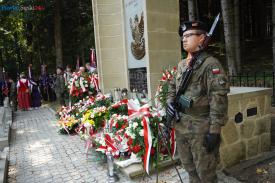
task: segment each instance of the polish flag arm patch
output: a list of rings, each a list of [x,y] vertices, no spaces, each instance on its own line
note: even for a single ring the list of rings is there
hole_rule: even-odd
[[[212,70],[212,74],[220,74],[220,69],[218,68],[213,68]]]

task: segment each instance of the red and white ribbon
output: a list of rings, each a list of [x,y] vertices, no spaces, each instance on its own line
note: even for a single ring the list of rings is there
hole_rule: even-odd
[[[146,104],[141,107],[140,107],[132,100],[128,100],[128,113],[129,117],[128,119],[130,120],[137,117],[142,117],[142,121],[144,129],[144,139],[145,149],[145,153],[143,157],[144,168],[148,175],[149,173],[150,155],[151,154],[152,142],[152,136],[148,117],[150,114],[150,108],[149,104]]]
[[[143,158],[144,168],[146,171],[148,175],[149,173],[149,168],[150,158],[152,143],[152,137],[150,128],[149,121],[148,117],[143,117],[142,121],[144,129],[144,139],[145,149],[145,153]]]
[[[118,150],[116,146],[115,148],[114,141],[110,136],[109,134],[105,134],[105,142],[108,148],[109,146],[112,150],[114,152]]]
[[[112,131],[112,127],[114,123],[114,121],[115,120],[111,119],[109,121],[109,131],[111,132]]]
[[[173,159],[176,151],[176,141],[175,137],[176,139],[175,134],[175,128],[172,128],[170,135],[171,139],[170,140],[171,148],[171,152]]]
[[[128,99],[124,99],[111,105],[112,108],[117,108],[121,106],[122,105],[128,104]]]
[[[99,83],[97,75],[94,74],[90,77],[91,81],[91,82],[94,86],[97,91],[99,91]]]
[[[151,114],[150,113],[150,108],[149,104],[146,104],[141,107],[140,107],[132,100],[128,100],[128,112],[129,118],[128,118],[129,120],[133,119],[137,117],[141,117],[147,115]]]
[[[113,139],[111,138],[109,134],[105,134],[105,138],[104,140],[106,144],[106,146],[101,146],[95,150],[98,151],[102,151],[106,153],[107,151],[111,150],[112,154],[116,154],[118,150],[118,149],[115,145],[115,143]]]

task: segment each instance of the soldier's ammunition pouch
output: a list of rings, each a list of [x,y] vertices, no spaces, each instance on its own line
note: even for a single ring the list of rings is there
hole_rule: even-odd
[[[181,111],[182,111],[187,108],[191,108],[193,103],[193,100],[183,95],[181,95],[179,99],[179,104]]]
[[[195,117],[209,116],[210,108],[209,106],[195,106],[197,107],[188,108],[187,107],[184,111],[185,114],[194,116]]]

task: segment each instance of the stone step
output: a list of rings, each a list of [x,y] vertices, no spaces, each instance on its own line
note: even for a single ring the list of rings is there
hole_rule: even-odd
[[[141,163],[136,163],[138,164],[133,164],[128,166],[124,168],[120,168],[120,171],[125,175],[130,178],[134,178],[139,177],[143,175],[144,175],[144,171],[143,167]],[[167,160],[159,162],[159,168],[160,170],[163,169],[170,167],[174,166],[173,165],[172,161],[170,160],[171,159]],[[175,156],[174,161],[175,164],[179,163],[180,161],[178,156]],[[151,167],[150,170],[150,172],[154,172],[155,170],[155,169]]]
[[[228,168],[225,168],[223,171],[228,175],[233,176],[233,177],[237,175],[244,170],[250,167],[260,163],[261,162],[266,161],[270,159],[275,159],[275,150],[274,148],[275,146],[271,146],[272,149],[273,147],[273,150],[266,152],[260,154],[255,157],[255,158],[243,161],[238,164]]]

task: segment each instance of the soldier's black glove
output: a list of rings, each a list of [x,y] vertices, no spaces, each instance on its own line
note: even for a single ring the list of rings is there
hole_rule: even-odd
[[[168,101],[166,110],[167,116],[167,117],[172,119],[173,118],[174,118],[176,113],[175,104],[171,102],[169,102]]]
[[[218,145],[219,147],[219,145],[221,141],[220,134],[213,133],[209,133],[205,136],[204,140],[203,145],[206,149],[208,153],[211,153]]]

